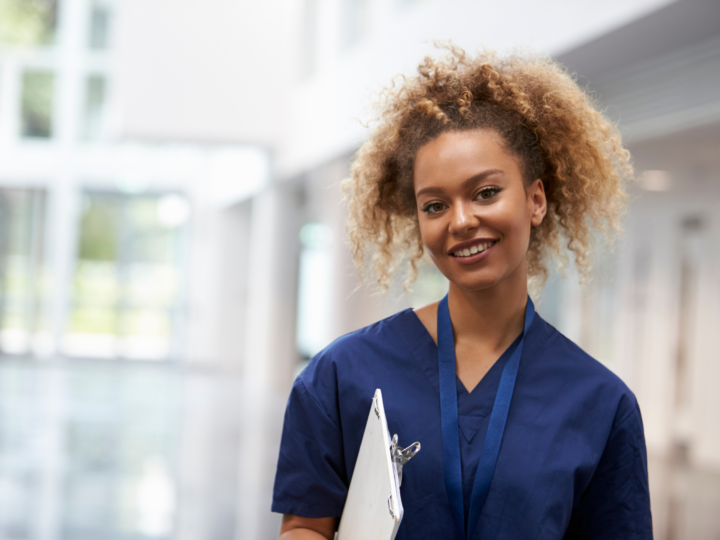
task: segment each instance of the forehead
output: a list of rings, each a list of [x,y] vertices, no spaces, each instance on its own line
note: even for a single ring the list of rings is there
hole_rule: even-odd
[[[462,181],[489,169],[500,169],[507,175],[520,175],[520,169],[516,158],[508,153],[499,134],[493,130],[453,131],[443,133],[419,149],[416,155],[414,170],[414,188],[419,189],[429,183],[454,180]]]

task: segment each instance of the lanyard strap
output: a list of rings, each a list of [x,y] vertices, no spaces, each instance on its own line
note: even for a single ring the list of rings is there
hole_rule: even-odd
[[[534,306],[528,295],[523,333],[520,342],[504,367],[494,403],[473,486],[469,512],[467,537],[465,529],[458,418],[455,348],[447,294],[439,304],[437,323],[441,418],[443,449],[444,476],[452,513],[458,530],[459,538],[471,539],[480,514],[485,504],[492,480],[511,402],[525,337],[534,317]]]

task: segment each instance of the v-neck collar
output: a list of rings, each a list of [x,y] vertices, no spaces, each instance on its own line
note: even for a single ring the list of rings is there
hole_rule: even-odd
[[[393,328],[415,360],[418,367],[425,375],[430,384],[439,397],[438,348],[431,335],[411,307],[397,314],[395,321],[398,327]],[[478,417],[482,418],[491,412],[501,376],[503,367],[519,343],[520,335],[513,342],[503,353],[473,389],[472,392],[468,392],[461,380],[456,376],[456,381],[458,396],[458,415],[473,418],[460,422],[468,427],[475,424]],[[539,319],[537,314],[528,332],[528,338],[532,333]],[[523,359],[532,353],[524,349],[521,361],[520,372],[523,368]],[[467,433],[466,438],[474,436]]]

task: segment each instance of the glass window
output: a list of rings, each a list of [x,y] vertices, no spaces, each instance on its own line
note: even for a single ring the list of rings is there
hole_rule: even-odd
[[[47,270],[44,265],[43,256],[46,198],[44,190],[34,189],[17,189],[1,188],[0,193],[0,354],[28,354],[33,346],[35,338],[39,340],[49,334],[48,322],[45,318],[42,308],[48,292],[48,281]]]
[[[296,343],[301,356],[307,361],[328,344],[330,327],[330,290],[327,283],[331,280],[332,262],[332,254],[331,249],[332,230],[327,226],[321,223],[308,223],[300,229],[300,238],[302,246],[299,263],[298,306],[296,336]]]
[[[304,6],[303,23],[303,40],[301,54],[301,71],[300,76],[303,78],[309,78],[314,74],[316,67],[318,23],[319,0],[305,0]]]
[[[97,140],[101,138],[103,134],[105,102],[106,96],[106,80],[103,76],[97,75],[90,75],[86,81],[86,90],[84,112],[82,128],[82,138],[85,140]]]
[[[54,76],[51,72],[28,71],[23,74],[22,87],[22,100],[21,133],[23,137],[38,138],[50,138],[52,134],[53,101],[54,87]]]
[[[368,0],[343,0],[342,7],[343,12],[342,41],[343,47],[348,48],[352,46],[360,40],[366,32],[368,19],[368,10],[369,4]]]
[[[109,47],[110,35],[110,27],[112,12],[111,0],[91,0],[90,6],[89,47],[94,50],[104,50]]]
[[[20,46],[39,46],[52,44],[54,40],[57,21],[57,0],[0,0],[0,44]]]
[[[74,280],[73,301],[64,350],[70,356],[168,359],[180,311],[180,285],[184,244],[184,224],[189,216],[189,205],[185,197],[177,194],[155,195],[130,195],[121,193],[88,191],[84,195],[77,262]]]

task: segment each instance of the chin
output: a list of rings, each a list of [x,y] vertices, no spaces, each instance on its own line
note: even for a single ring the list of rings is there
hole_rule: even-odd
[[[469,291],[478,291],[490,289],[496,286],[503,280],[487,278],[480,279],[464,279],[451,280],[456,286]]]
[[[467,272],[463,273],[455,271],[456,272],[443,272],[446,278],[456,286],[462,289],[470,291],[478,291],[491,288],[503,281],[503,276],[495,273],[483,272]]]

